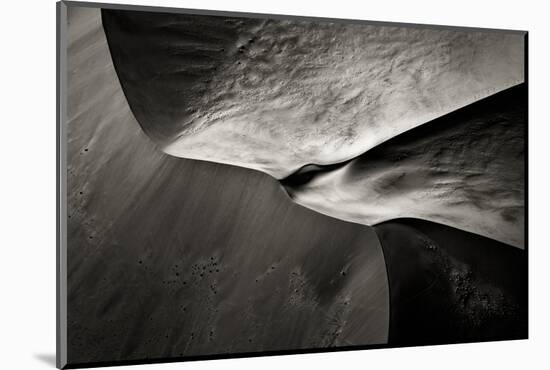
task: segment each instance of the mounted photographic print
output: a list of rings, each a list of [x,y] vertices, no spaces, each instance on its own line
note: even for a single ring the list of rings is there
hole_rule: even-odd
[[[60,2],[58,12],[58,367],[79,367],[520,339],[527,339],[527,79],[526,66],[527,32],[288,16],[72,2]]]

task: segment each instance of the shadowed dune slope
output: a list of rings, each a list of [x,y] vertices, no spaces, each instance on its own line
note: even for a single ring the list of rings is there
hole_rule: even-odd
[[[527,255],[525,251],[476,235],[442,225],[416,219],[400,219],[374,226],[384,250],[390,287],[391,305],[389,345],[413,345],[519,339],[527,338],[528,323],[527,318]]]

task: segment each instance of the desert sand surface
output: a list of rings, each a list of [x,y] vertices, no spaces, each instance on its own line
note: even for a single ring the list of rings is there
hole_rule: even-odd
[[[308,164],[326,165],[350,159],[407,130],[524,81],[523,35],[503,32],[479,32],[361,24],[203,16],[132,11],[103,10],[103,23],[116,69],[130,106],[137,120],[162,149],[171,155],[231,164],[260,170],[280,179]]]
[[[353,24],[123,12],[69,6],[67,161],[68,361],[72,365],[216,355],[363,346],[432,344],[526,338],[526,254],[524,242],[524,146],[526,98],[523,71],[523,35],[503,32],[476,32]]]
[[[292,202],[275,179],[259,172],[237,167],[178,158],[165,154],[145,135],[129,109],[111,60],[98,9],[69,7],[68,94],[68,359],[70,364],[154,359],[172,357],[379,344],[387,343],[389,319],[389,294],[382,250],[374,232],[370,228],[337,220],[306,209]]]
[[[102,18],[115,68],[130,106],[138,122],[163,151],[174,156],[231,164],[263,171],[288,184],[288,178],[300,176],[305,168],[312,179],[298,187],[286,187],[294,201],[309,208],[338,219],[369,225],[403,217],[424,219],[488,237],[520,248],[524,247],[523,191],[524,181],[523,154],[526,113],[526,89],[512,97],[484,100],[524,83],[524,37],[521,33],[422,28],[296,20],[259,19],[103,10]],[[425,137],[414,137],[410,143],[390,146],[400,135],[419,128]],[[350,160],[345,167],[333,166]]]
[[[527,100],[526,87],[522,84],[489,97],[397,136],[352,160],[341,164],[325,167],[315,167],[307,166],[282,181],[292,198],[298,203],[322,213],[344,220],[370,225],[405,217],[431,221],[481,235],[523,249],[525,236],[524,204],[525,170],[524,155],[527,118]]]
[[[527,254],[522,250],[473,234],[423,220],[399,219],[376,225],[375,229],[383,247],[390,285],[391,307],[389,342],[393,345],[413,345],[523,339],[527,338],[528,324]]]

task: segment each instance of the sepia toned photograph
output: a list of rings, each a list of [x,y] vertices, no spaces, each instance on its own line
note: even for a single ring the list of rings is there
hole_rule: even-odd
[[[61,368],[116,365],[285,354],[526,339],[528,335],[527,150],[527,32],[519,31],[213,11],[96,4],[64,1],[57,4],[58,38],[58,225],[57,367]]]

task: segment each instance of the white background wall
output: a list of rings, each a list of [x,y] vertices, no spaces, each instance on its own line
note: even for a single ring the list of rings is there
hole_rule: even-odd
[[[53,368],[55,349],[55,201],[55,0],[2,1],[0,73],[1,114],[0,119],[0,303],[0,369],[30,369]],[[485,368],[489,369],[550,368],[550,325],[550,247],[547,236],[550,232],[549,201],[549,161],[550,133],[548,115],[550,108],[549,78],[550,60],[550,14],[544,1],[464,0],[447,1],[409,0],[332,1],[308,0],[203,0],[199,1],[155,0],[126,0],[135,4],[345,18],[499,28],[526,29],[530,31],[529,73],[530,77],[530,185],[530,339],[526,341],[332,353],[139,366],[134,369],[264,369],[299,368],[333,369],[354,368],[389,369],[446,369]],[[112,4],[125,1],[111,0]]]

